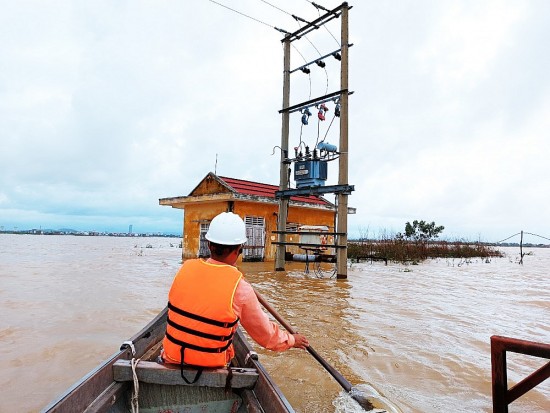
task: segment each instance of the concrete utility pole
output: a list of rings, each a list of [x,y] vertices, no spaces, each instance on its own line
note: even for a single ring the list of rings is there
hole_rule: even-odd
[[[337,279],[343,279],[347,278],[347,229],[348,207],[348,194],[340,192],[337,196],[338,201],[337,210],[337,232],[345,234],[343,235],[338,235],[338,245],[346,247],[337,249]],[[338,185],[348,185],[348,111],[348,93],[342,93],[340,100],[341,107],[340,126],[340,136],[339,149],[340,153],[339,164],[339,174]],[[348,90],[348,43],[349,39],[348,22],[348,8],[345,2],[346,6],[342,8],[341,23],[341,90]]]
[[[348,12],[351,7],[345,2],[331,11],[313,3],[315,7],[326,12],[310,23],[300,18],[306,24],[293,33],[288,33],[283,40],[284,48],[284,76],[283,89],[282,126],[281,144],[280,183],[276,196],[279,200],[279,207],[277,227],[277,243],[275,270],[280,271],[284,270],[286,246],[291,244],[286,242],[286,228],[290,196],[302,195],[306,196],[313,195],[319,196],[329,193],[337,194],[336,226],[335,231],[328,234],[336,236],[336,243],[332,246],[336,251],[336,272],[338,280],[347,278],[347,231],[348,195],[354,190],[353,186],[348,184],[348,118],[348,95],[352,93],[348,89],[348,65],[349,45]],[[290,163],[303,161],[302,154],[294,159],[289,159],[288,147],[289,139],[290,114],[298,111],[302,112],[313,106],[318,107],[332,101],[340,104],[340,111],[339,164],[338,185],[324,186],[324,181],[319,182],[314,179],[312,184],[308,182],[294,189],[289,189],[289,181]],[[294,72],[301,71],[305,73],[310,73],[309,66],[325,66],[323,59],[332,57],[340,61],[340,90],[294,105],[290,107],[290,75]],[[290,47],[292,41],[300,40],[309,33],[337,18],[341,18],[341,43],[340,48],[292,70],[290,68]],[[319,162],[319,158],[314,156],[312,162]],[[327,245],[318,245],[323,248]]]
[[[287,162],[288,156],[290,113],[286,110],[282,115],[281,151],[280,172],[280,180],[279,191],[286,191],[289,187],[289,167]],[[283,93],[283,108],[288,108],[290,101],[290,39],[285,38],[284,43],[284,60]],[[284,242],[285,238],[286,225],[287,221],[289,197],[281,197],[279,200],[279,209],[277,225],[278,237],[278,242]],[[278,244],[277,247],[275,267],[276,271],[283,271],[285,266],[285,252],[286,248],[284,244]]]

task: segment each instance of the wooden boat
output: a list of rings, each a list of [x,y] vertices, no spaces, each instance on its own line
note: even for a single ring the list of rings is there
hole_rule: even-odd
[[[182,372],[179,367],[156,363],[166,324],[167,310],[166,308],[141,331],[124,344],[118,352],[75,384],[42,411],[47,412],[100,412],[115,413],[132,411],[131,404],[135,389],[134,377],[138,380],[138,395],[137,399],[140,413],[218,412],[245,413],[245,412],[266,413],[295,412],[291,406],[259,361],[256,355],[240,329],[235,333],[234,344],[236,355],[232,368],[231,388],[226,390],[228,369],[204,370],[197,382],[193,384],[187,384],[180,375],[184,374],[191,382],[198,370],[186,367]],[[132,358],[140,360],[132,370]],[[132,357],[132,345],[136,351]]]

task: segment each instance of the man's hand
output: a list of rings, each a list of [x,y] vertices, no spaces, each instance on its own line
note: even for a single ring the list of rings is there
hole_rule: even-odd
[[[292,346],[295,348],[305,349],[309,346],[309,342],[305,336],[301,334],[297,333],[295,334],[293,334],[295,341],[294,345]]]

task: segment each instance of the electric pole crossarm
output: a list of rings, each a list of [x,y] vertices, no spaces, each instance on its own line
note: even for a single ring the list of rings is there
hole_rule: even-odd
[[[300,39],[302,35],[303,36],[312,31],[317,29],[321,26],[336,18],[340,17],[341,13],[339,13],[344,7],[347,8],[347,3],[343,3],[343,4],[321,16],[315,20],[307,24],[296,31],[285,37],[281,42],[288,41],[292,42],[292,41]]]
[[[324,103],[333,100],[336,96],[340,96],[344,94],[350,95],[355,92],[350,92],[346,89],[344,89],[339,91],[335,92],[316,98],[307,101],[279,110],[279,113],[283,114],[284,113],[292,113],[314,105]]]
[[[330,56],[333,56],[338,59],[336,56],[337,53],[342,51],[342,47],[332,52],[318,58],[313,61],[307,63],[290,71],[290,73],[293,73],[299,70],[301,70],[309,66]],[[352,44],[347,44],[348,48],[353,46],[353,42]],[[341,60],[341,55],[340,58]]]
[[[355,190],[354,185],[349,185],[340,185],[324,186],[301,188],[294,189],[280,190],[275,192],[275,198],[289,198],[293,196],[300,196],[318,195],[330,193],[340,194],[344,194],[349,195]]]

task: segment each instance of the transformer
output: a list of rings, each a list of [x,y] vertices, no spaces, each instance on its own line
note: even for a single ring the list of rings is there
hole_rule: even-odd
[[[314,186],[324,186],[327,179],[327,161],[319,159],[310,159],[308,160],[304,160],[296,161],[294,165],[294,179],[296,183],[296,187],[299,188]]]

